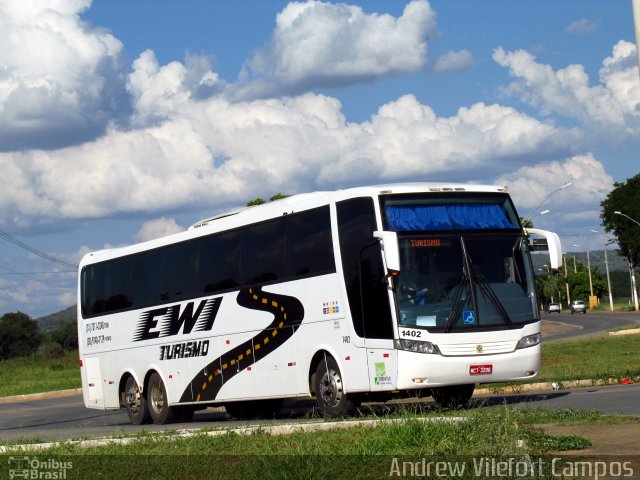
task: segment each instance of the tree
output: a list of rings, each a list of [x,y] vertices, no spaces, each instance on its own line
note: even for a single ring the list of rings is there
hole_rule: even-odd
[[[524,217],[520,217],[520,220],[522,224],[523,228],[533,228],[533,223],[531,219],[525,219]]]
[[[36,351],[42,342],[42,336],[39,331],[37,322],[33,320],[26,314],[18,311],[14,313],[7,313],[0,318],[0,360],[23,356],[27,356]]]
[[[614,297],[629,297],[630,295],[631,284],[630,279],[629,272],[621,271],[611,271],[610,276],[612,288],[612,292]]]
[[[248,207],[260,205],[265,203],[265,201],[263,198],[259,197],[255,198],[256,199],[251,200],[246,204]]]
[[[291,195],[284,194],[279,192],[270,197],[270,201],[280,200],[281,199],[287,198]]]
[[[57,329],[49,333],[50,341],[57,343],[66,350],[73,350],[78,348],[78,342],[77,323],[75,322],[59,325]]]
[[[603,224],[607,232],[613,232],[617,239],[621,253],[635,266],[640,265],[640,226],[627,218],[614,212],[619,211],[636,220],[640,221],[640,173],[622,183],[616,182],[613,189],[601,203],[602,211],[600,215]]]

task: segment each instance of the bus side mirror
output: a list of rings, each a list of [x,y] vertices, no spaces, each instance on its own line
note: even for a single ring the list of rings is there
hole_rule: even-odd
[[[396,276],[400,271],[400,260],[398,239],[396,232],[388,231],[373,231],[373,236],[381,241],[382,247],[382,251],[384,256],[386,267],[390,276]]]
[[[544,230],[529,228],[525,228],[526,235],[538,235],[543,237],[546,241],[546,249],[549,253],[551,270],[555,271],[561,270],[562,265],[562,249],[559,237],[556,233]],[[541,248],[538,250],[542,250],[545,248]],[[540,244],[545,242],[541,242]]]

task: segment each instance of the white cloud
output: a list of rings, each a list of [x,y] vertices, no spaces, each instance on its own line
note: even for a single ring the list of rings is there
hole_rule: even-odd
[[[176,116],[182,108],[189,107],[189,101],[206,98],[222,90],[225,85],[211,69],[210,61],[205,57],[197,55],[187,55],[185,64],[175,61],[161,67],[158,62],[153,51],[146,49],[133,63],[133,71],[129,76],[127,87],[133,98],[134,104],[133,124],[139,126],[150,125]]]
[[[640,131],[640,85],[637,78],[636,47],[629,42],[621,41],[613,47],[612,56],[606,58],[600,71],[600,84],[591,86],[583,65],[573,65],[554,71],[551,66],[537,63],[534,56],[525,51],[505,52],[501,47],[494,51],[493,58],[500,65],[509,68],[511,75],[518,79],[504,89],[505,93],[515,96],[539,109],[544,114],[548,115],[553,113],[578,120],[584,127],[596,132],[604,131],[611,135],[638,135]]]
[[[0,151],[34,148],[56,148],[96,137],[103,133],[109,122],[127,114],[127,97],[124,88],[125,68],[121,63],[122,44],[110,34],[102,30],[89,27],[78,15],[90,5],[90,0],[44,1],[3,0],[0,4],[0,102]]]
[[[592,22],[582,17],[581,19],[574,21],[566,27],[565,32],[569,34],[580,36],[587,35],[593,32],[598,29],[598,22]]]
[[[474,59],[472,54],[467,50],[462,50],[457,52],[451,51],[444,54],[437,59],[433,66],[433,71],[436,73],[443,73],[467,70],[474,65]]]
[[[143,242],[184,231],[184,228],[176,223],[175,219],[162,217],[158,219],[152,220],[144,223],[136,234],[134,239],[139,242]]]
[[[479,103],[459,109],[457,115],[450,117],[438,117],[430,107],[420,104],[414,96],[408,95],[381,107],[371,121],[362,124],[358,133],[351,141],[348,149],[337,161],[323,165],[319,178],[321,185],[358,179],[366,181],[381,179],[389,180],[414,178],[418,176],[432,178],[449,178],[463,168],[467,177],[475,176],[486,180],[492,178],[500,168],[514,169],[530,160],[531,155],[543,156],[562,151],[567,151],[570,138],[575,138],[576,134],[544,124],[509,107]]]
[[[419,70],[425,63],[427,56],[427,37],[435,35],[435,14],[426,0],[414,0],[407,4],[402,15],[397,18],[387,14],[365,13],[361,7],[342,3],[336,4],[311,0],[303,3],[292,2],[277,16],[275,29],[270,45],[256,54],[247,64],[241,77],[245,83],[236,94],[243,96],[264,96],[278,94],[295,94],[318,87],[327,87],[352,84],[386,75]]]
[[[109,130],[108,134],[96,141],[51,152],[38,151],[0,154],[0,167],[16,179],[0,192],[0,215],[13,219],[101,217],[129,212],[162,212],[196,203],[247,202],[249,195],[269,195],[277,191],[289,193],[375,181],[411,179],[416,177],[451,176],[461,169],[486,180],[505,168],[516,169],[534,157],[550,156],[569,151],[575,133],[544,124],[509,107],[479,103],[460,110],[454,117],[438,117],[429,106],[420,104],[414,96],[408,95],[382,106],[369,122],[347,124],[337,100],[323,95],[306,94],[298,97],[235,103],[216,97],[204,100],[182,99],[170,118],[156,125],[131,131]]]
[[[547,195],[568,182],[573,182],[572,186],[555,193],[544,202],[544,207],[554,211],[575,212],[580,212],[591,209],[599,209],[599,203],[613,187],[613,178],[607,174],[602,164],[590,153],[581,155],[577,155],[561,161],[546,162],[531,166],[522,167],[498,178],[496,183],[508,185],[510,193],[523,216],[545,199]]]

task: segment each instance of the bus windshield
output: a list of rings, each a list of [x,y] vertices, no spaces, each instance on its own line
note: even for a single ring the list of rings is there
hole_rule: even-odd
[[[485,197],[479,203],[476,198],[464,198],[432,200],[387,201],[385,207],[387,229],[398,231],[401,264],[400,273],[395,280],[400,327],[424,328],[434,332],[466,331],[484,328],[513,328],[539,319],[535,302],[533,274],[526,241],[507,196],[497,197]]]

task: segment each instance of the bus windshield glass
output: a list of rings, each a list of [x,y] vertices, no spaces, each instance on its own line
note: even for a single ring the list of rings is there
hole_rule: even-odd
[[[400,326],[426,329],[435,332],[465,331],[484,328],[513,328],[539,319],[535,302],[533,274],[526,241],[509,198],[505,194],[476,197],[403,198],[393,197],[387,198],[384,205],[386,229],[396,231],[398,235],[401,265],[400,274],[395,280]]]

